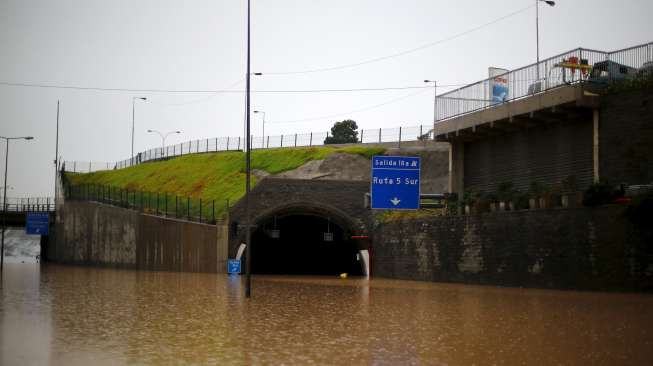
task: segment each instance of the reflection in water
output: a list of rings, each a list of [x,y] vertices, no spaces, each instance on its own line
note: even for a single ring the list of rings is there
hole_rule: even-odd
[[[75,267],[10,264],[6,266],[0,301],[0,365],[52,365],[122,364],[165,365],[194,364],[367,364],[372,365],[429,364],[465,365],[476,364],[652,364],[653,295],[621,294],[513,289],[377,279],[372,280],[313,277],[253,276],[253,299],[244,299],[242,278],[211,274],[152,272]]]

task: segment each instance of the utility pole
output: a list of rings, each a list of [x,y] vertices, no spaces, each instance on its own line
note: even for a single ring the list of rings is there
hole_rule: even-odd
[[[245,221],[246,229],[246,298],[251,298],[251,234],[250,211],[250,183],[251,157],[250,124],[250,56],[250,0],[247,0],[247,59],[246,92],[246,144],[247,148],[246,153],[246,192],[245,196],[246,214],[246,219]]]
[[[144,97],[132,97],[132,121],[131,142],[131,165],[134,165],[134,139],[135,119],[135,100],[138,99],[145,101],[148,99]]]
[[[425,83],[433,83],[434,87],[434,108],[433,127],[433,131],[435,130],[435,126],[437,122],[437,81],[435,80],[424,80]]]
[[[9,145],[10,141],[13,140],[23,139],[26,140],[31,140],[34,138],[32,136],[22,137],[8,137],[0,136],[0,140],[1,139],[5,140],[6,144],[5,167],[4,184],[4,188],[2,206],[3,204],[2,219],[1,241],[0,248],[0,277],[3,273],[4,261],[4,243],[6,226],[7,206],[6,200],[7,190],[8,161]]]

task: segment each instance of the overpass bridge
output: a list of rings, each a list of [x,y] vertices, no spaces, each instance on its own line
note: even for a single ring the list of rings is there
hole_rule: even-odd
[[[636,95],[614,96],[610,91],[615,84],[635,85],[650,82],[653,75],[653,42],[612,52],[605,52],[580,48],[552,57],[541,62],[504,73],[438,96],[437,101],[437,119],[432,132],[434,140],[449,143],[449,192],[461,193],[467,191],[496,192],[501,183],[509,183],[517,190],[527,192],[533,183],[542,183],[553,187],[572,182],[575,190],[584,190],[594,182],[611,180],[615,183],[648,184],[646,174],[624,174],[615,165],[634,164],[633,153],[620,146],[640,145],[635,151],[651,145],[648,141],[637,142],[649,135],[639,133],[647,130],[646,116],[650,114],[646,106],[647,90]],[[619,104],[628,107],[614,108]]]
[[[49,212],[51,216],[51,221],[53,223],[55,207],[55,202],[53,197],[25,197],[23,198],[7,198],[6,206],[0,200],[0,207],[4,208],[0,213],[0,222],[4,216],[7,227],[8,226],[24,226],[26,221],[26,214],[30,212]]]

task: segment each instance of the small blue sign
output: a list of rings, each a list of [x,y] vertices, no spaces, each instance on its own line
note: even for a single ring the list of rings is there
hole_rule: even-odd
[[[228,262],[228,274],[240,274],[241,272],[241,261],[236,259],[229,259]]]
[[[373,156],[372,161],[371,186],[371,209],[418,209],[420,198],[420,157],[390,156]]]
[[[31,235],[49,235],[49,213],[38,212],[26,213],[26,234]]]

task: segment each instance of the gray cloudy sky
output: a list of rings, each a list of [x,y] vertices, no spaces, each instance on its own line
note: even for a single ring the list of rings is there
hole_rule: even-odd
[[[351,64],[398,53],[449,38],[517,11],[507,18],[460,37],[393,58],[331,71],[282,75],[269,74],[252,79],[254,90],[367,88],[423,86],[425,77],[444,85],[470,83],[487,77],[487,66],[515,68],[535,62],[535,9],[533,0],[468,0],[446,1],[422,0],[252,0],[252,71],[267,73],[302,71]],[[244,90],[245,60],[246,0],[175,0],[110,1],[88,0],[0,0],[0,82],[99,88],[188,90]],[[182,129],[183,134],[168,138],[170,143],[208,137],[241,135],[245,101],[242,93],[197,93],[105,91],[23,87],[0,84],[0,136],[34,135],[35,140],[10,143],[9,196],[47,196],[53,194],[56,103],[61,100],[60,154],[65,160],[114,162],[131,156],[131,97],[147,97],[149,101],[136,103],[136,152],[159,145],[160,137],[145,133],[148,128],[162,130]],[[327,131],[334,121],[351,118],[362,128],[413,126],[432,123],[433,89],[342,93],[254,93],[251,107],[267,111],[266,134]],[[558,0],[555,7],[540,6],[540,47],[542,59],[580,46],[608,51],[653,41],[653,0]],[[402,100],[356,113],[347,113],[405,96]],[[260,116],[253,114],[253,134],[260,133]],[[5,144],[0,141],[1,168],[4,173]]]

